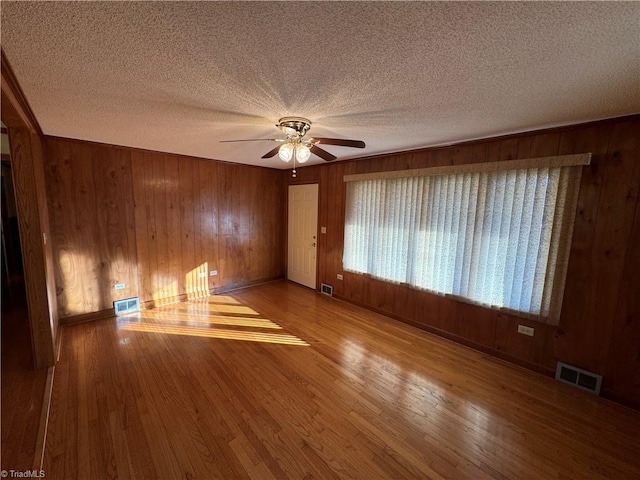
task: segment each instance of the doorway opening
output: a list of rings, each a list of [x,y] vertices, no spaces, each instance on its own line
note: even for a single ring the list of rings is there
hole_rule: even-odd
[[[2,123],[1,191],[0,244],[2,289],[0,302],[2,315],[1,326],[2,368],[3,374],[9,371],[29,371],[35,368],[28,311],[23,261],[18,222],[18,216],[7,128]]]

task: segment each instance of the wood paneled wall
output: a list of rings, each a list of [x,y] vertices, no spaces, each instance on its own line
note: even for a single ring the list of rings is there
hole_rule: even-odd
[[[46,137],[46,172],[59,310],[61,317],[77,316],[110,309],[114,300],[136,296],[149,304],[157,305],[283,276],[283,266],[284,178],[279,171],[58,138]],[[125,289],[115,290],[114,285],[125,283]],[[217,276],[208,275],[211,270],[217,270]]]
[[[320,183],[319,226],[327,226],[327,233],[319,235],[318,266],[318,283],[333,284],[336,296],[384,313],[396,318],[537,370],[550,373],[558,360],[604,375],[603,395],[640,408],[640,228],[640,116],[534,133],[523,134],[407,153],[300,168],[296,180],[286,173],[289,183]],[[478,162],[484,162],[588,152],[593,154],[591,166],[584,167],[561,318],[558,328],[532,322],[496,311],[342,271],[345,200],[344,175]],[[518,323],[535,327],[535,336],[529,337],[517,333]],[[338,272],[344,275],[344,281],[335,279]]]

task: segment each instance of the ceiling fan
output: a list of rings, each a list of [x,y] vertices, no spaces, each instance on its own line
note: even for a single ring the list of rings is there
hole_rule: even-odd
[[[326,161],[336,160],[336,156],[319,147],[318,145],[332,145],[359,148],[365,148],[365,142],[358,140],[349,140],[332,138],[316,137],[304,138],[311,126],[311,122],[308,119],[300,117],[282,117],[276,125],[287,137],[283,139],[278,139],[274,138],[268,139],[224,140],[220,143],[229,142],[258,141],[275,141],[283,144],[274,148],[261,157],[264,158],[271,158],[277,154],[281,160],[285,162],[294,161],[294,177],[295,175],[295,162],[304,163],[309,159],[312,153],[322,158]]]

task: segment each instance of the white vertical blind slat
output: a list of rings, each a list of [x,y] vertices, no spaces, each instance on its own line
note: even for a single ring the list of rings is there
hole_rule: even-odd
[[[565,274],[567,253],[573,213],[563,204],[577,199],[577,184],[567,193],[571,182],[579,182],[579,174],[572,174],[578,167],[548,167],[517,170],[480,172],[401,178],[376,178],[348,182],[345,230],[344,270],[368,274],[397,283],[405,283],[441,294],[451,294],[476,302],[549,318],[548,322],[557,323],[561,293],[553,285],[564,285],[564,278],[557,282],[555,276]]]

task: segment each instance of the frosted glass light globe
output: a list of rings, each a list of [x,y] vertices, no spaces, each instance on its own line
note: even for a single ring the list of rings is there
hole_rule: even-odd
[[[278,155],[281,160],[285,162],[289,162],[292,158],[293,156],[294,150],[293,146],[289,143],[284,143],[280,148],[278,152]]]

